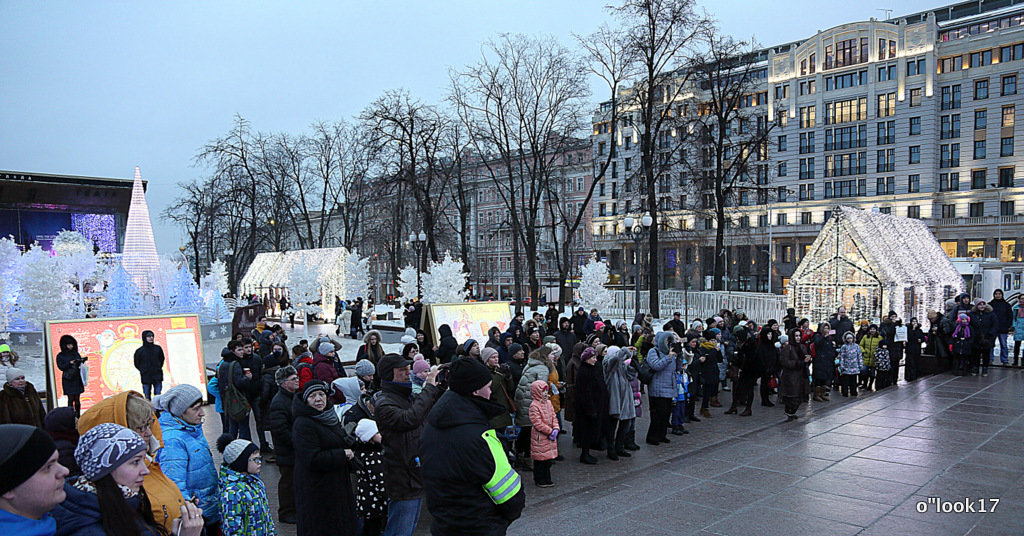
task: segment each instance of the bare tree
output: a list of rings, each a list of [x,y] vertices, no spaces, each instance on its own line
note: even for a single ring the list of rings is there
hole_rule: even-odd
[[[711,23],[706,16],[696,12],[696,0],[624,0],[620,6],[610,9],[621,20],[627,33],[626,44],[631,59],[636,62],[637,81],[631,90],[623,94],[626,107],[633,111],[638,120],[641,164],[637,172],[646,192],[641,207],[647,210],[652,219],[649,235],[648,252],[652,260],[658,257],[661,228],[657,194],[658,181],[678,157],[678,150],[686,133],[680,130],[672,137],[673,106],[681,99],[689,84],[693,72],[685,68],[689,58],[695,54]],[[648,262],[648,272],[650,313],[658,317],[659,262]]]
[[[503,35],[487,44],[479,62],[461,72],[452,73],[452,100],[494,185],[511,218],[513,259],[526,259],[530,293],[534,304],[539,300],[538,258],[539,231],[544,225],[544,201],[552,171],[552,162],[572,141],[583,125],[588,90],[583,66],[574,54],[552,38],[532,38],[520,35]],[[522,270],[519,262],[513,262],[516,303],[522,303]]]
[[[731,207],[753,203],[749,195],[755,192],[759,205],[767,202],[770,167],[767,162],[770,139],[774,124],[769,122],[765,108],[768,93],[762,91],[756,73],[760,68],[753,45],[720,35],[708,28],[704,38],[708,48],[692,68],[700,89],[698,113],[694,117],[692,131],[698,134],[691,140],[694,157],[683,159],[691,168],[690,176],[697,179],[696,189],[702,196],[702,209],[711,212],[716,223],[713,289],[723,290],[723,280],[727,268],[724,255],[726,229],[731,226]]]
[[[162,217],[180,226],[188,238],[188,246],[192,251],[194,262],[193,276],[198,284],[202,275],[201,262],[207,252],[203,249],[204,240],[208,231],[214,228],[217,208],[215,203],[217,198],[213,179],[209,179],[202,181],[178,182],[179,196],[162,212]]]

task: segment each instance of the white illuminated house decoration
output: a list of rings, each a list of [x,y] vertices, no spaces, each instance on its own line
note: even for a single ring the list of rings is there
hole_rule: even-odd
[[[122,260],[122,265],[142,294],[151,294],[155,284],[154,278],[159,271],[159,258],[157,254],[152,227],[139,167],[135,166],[133,189],[126,227]]]
[[[842,305],[846,307],[850,317],[855,321],[866,319],[876,322],[889,311],[895,311],[905,322],[914,317],[927,327],[927,312],[933,310],[944,312],[944,301],[964,291],[966,284],[923,221],[842,206],[835,209],[793,274],[788,287],[789,303],[800,317],[807,317],[814,323],[824,321]]]

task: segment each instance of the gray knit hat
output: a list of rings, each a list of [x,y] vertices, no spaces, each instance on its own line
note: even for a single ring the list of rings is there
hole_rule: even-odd
[[[319,354],[326,356],[330,353],[335,351],[335,346],[331,342],[327,341],[328,342],[322,342],[317,348]]]
[[[257,446],[250,441],[242,439],[236,439],[232,440],[230,435],[221,435],[217,441],[217,449],[223,453],[223,464],[236,471],[243,473],[247,472],[248,458],[255,452],[259,450]]]
[[[26,375],[23,370],[15,367],[8,367],[6,371],[6,381],[10,382],[20,377],[25,377]]]
[[[280,386],[280,385],[290,377],[297,374],[296,368],[290,365],[288,365],[278,369],[275,373],[275,378],[276,384]]]
[[[146,444],[138,434],[123,426],[112,423],[102,423],[92,428],[81,437],[74,452],[74,456],[81,469],[84,476],[90,481],[94,482],[108,475],[117,468],[139,453],[146,452]]]
[[[366,359],[360,359],[356,364],[354,369],[356,376],[371,376],[375,374],[376,369],[372,362]]]
[[[164,393],[156,398],[153,405],[156,409],[167,412],[176,417],[181,417],[185,411],[198,402],[203,401],[203,395],[199,389],[189,384],[180,384],[172,387]]]

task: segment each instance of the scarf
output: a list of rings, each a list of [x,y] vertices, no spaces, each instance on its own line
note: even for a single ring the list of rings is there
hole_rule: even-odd
[[[961,338],[969,339],[971,336],[969,324],[963,323],[958,323],[953,335],[954,338]]]
[[[313,416],[314,419],[325,426],[332,426],[340,424],[337,412],[333,408],[329,406],[319,413]]]
[[[97,491],[94,483],[88,480],[83,476],[79,476],[69,480],[69,483],[75,488],[81,491],[93,494],[97,494]],[[125,499],[130,499],[136,497],[139,492],[133,490],[129,487],[118,484],[117,485]]]

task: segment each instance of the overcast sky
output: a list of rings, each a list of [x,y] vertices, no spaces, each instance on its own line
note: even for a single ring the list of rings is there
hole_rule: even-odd
[[[313,121],[352,117],[386,90],[403,87],[422,100],[432,102],[444,97],[449,68],[473,63],[480,55],[480,44],[500,32],[550,34],[570,44],[572,33],[587,34],[609,19],[604,0],[535,1],[356,2],[352,1],[166,2],[56,2],[0,0],[0,169],[90,176],[130,178],[136,164],[149,184],[148,199],[159,252],[169,253],[185,242],[181,231],[159,219],[162,209],[177,195],[175,184],[208,173],[193,166],[193,156],[204,143],[227,132],[236,113],[250,120],[255,130],[299,133]],[[885,15],[878,8],[894,8],[893,15],[907,14],[943,5],[919,0],[860,2],[704,0],[724,32],[768,46],[805,38],[837,24]]]

